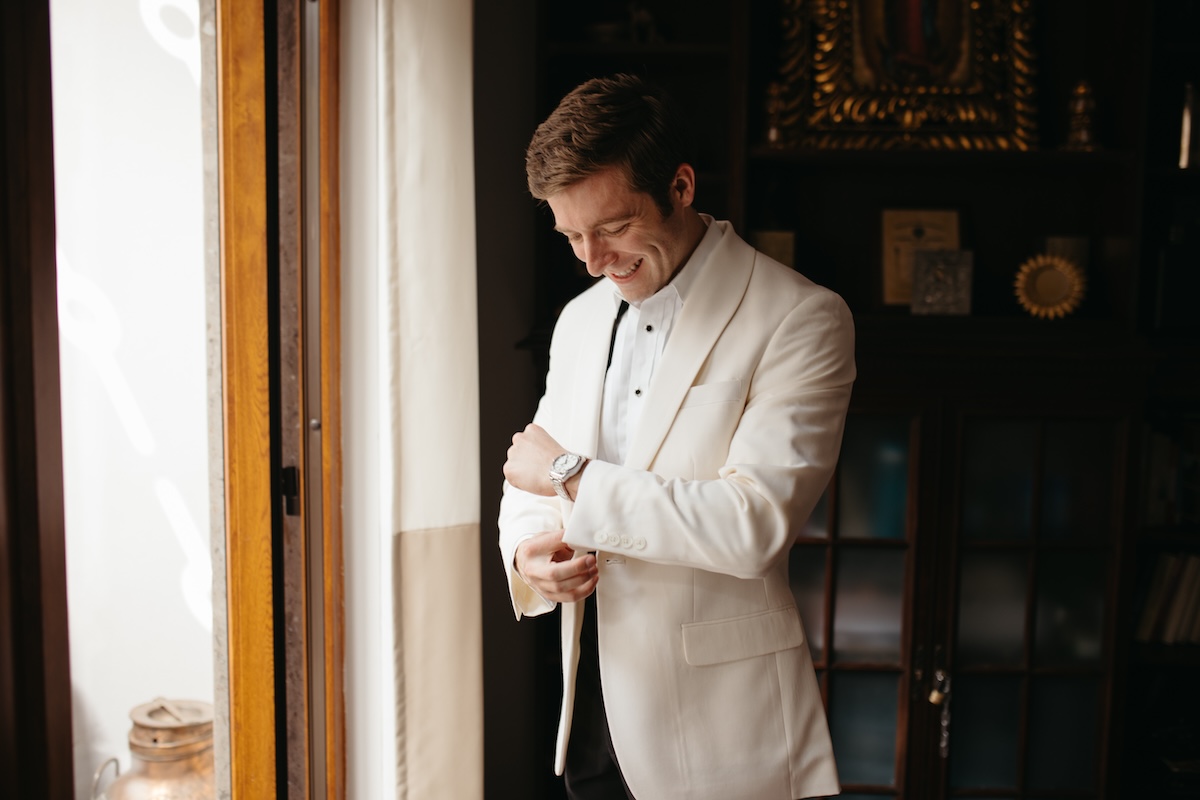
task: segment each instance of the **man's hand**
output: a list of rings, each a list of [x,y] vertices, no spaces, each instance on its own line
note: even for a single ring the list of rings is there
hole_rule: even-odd
[[[504,476],[510,484],[517,488],[533,494],[544,496],[554,496],[555,492],[549,478],[549,470],[555,458],[564,452],[564,448],[560,445],[541,427],[531,423],[521,432],[514,434],[503,470]]]
[[[572,548],[563,544],[563,530],[555,530],[538,534],[522,542],[517,548],[514,560],[517,571],[540,596],[551,602],[574,602],[585,598],[594,591],[598,580],[598,569],[595,555],[590,553],[574,558]]]

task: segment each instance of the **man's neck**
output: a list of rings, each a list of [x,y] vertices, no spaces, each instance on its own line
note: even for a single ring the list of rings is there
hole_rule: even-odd
[[[675,267],[667,283],[674,279],[688,262],[706,233],[708,227],[697,211],[690,207],[680,209],[679,213],[684,214],[685,218],[683,222],[685,233],[683,239],[688,245],[680,261]]]

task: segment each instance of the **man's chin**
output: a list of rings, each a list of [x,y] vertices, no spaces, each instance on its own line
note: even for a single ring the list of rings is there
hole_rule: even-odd
[[[645,295],[637,290],[632,286],[622,286],[614,283],[615,287],[623,299],[630,304],[639,303],[645,299]]]

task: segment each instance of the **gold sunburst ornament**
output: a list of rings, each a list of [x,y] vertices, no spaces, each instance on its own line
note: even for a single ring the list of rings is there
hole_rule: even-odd
[[[1039,318],[1052,319],[1062,317],[1076,310],[1084,297],[1086,286],[1086,279],[1081,269],[1075,264],[1062,256],[1042,254],[1029,259],[1021,265],[1014,281],[1015,294],[1021,305],[1032,315]]]

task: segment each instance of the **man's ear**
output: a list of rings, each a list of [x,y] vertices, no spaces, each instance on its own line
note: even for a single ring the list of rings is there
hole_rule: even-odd
[[[684,163],[679,166],[673,179],[671,186],[672,202],[677,204],[681,207],[687,207],[691,205],[695,196],[695,172],[691,165]]]

